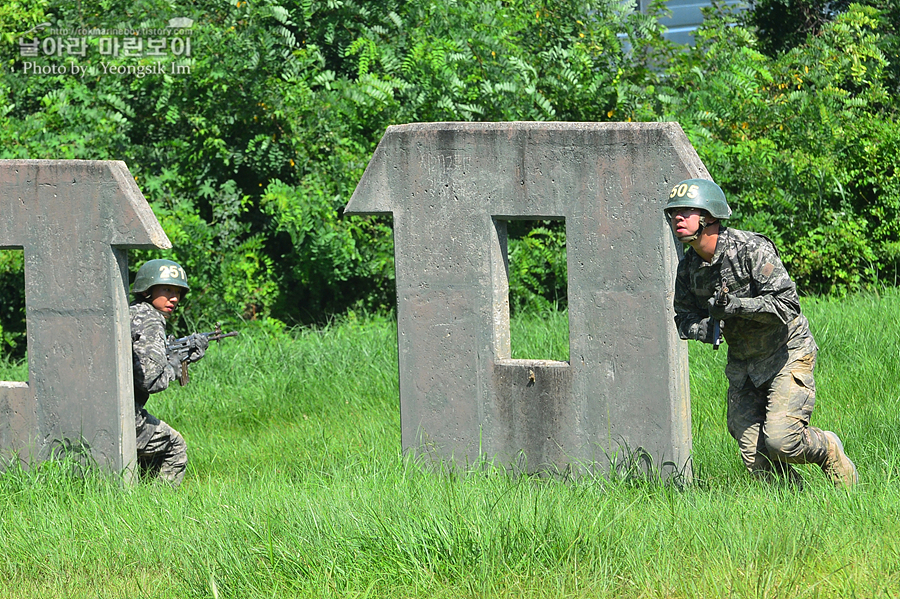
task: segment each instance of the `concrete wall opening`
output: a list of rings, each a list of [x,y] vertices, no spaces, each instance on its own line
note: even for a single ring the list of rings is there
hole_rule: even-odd
[[[566,231],[564,219],[518,219],[497,217],[495,221],[504,268],[494,285],[499,284],[497,291],[499,303],[504,303],[509,330],[509,358],[516,359],[567,361],[569,357],[569,339]]]
[[[23,382],[28,380],[27,348],[25,314],[24,253],[22,249],[0,249],[0,293],[3,299],[0,303],[0,381],[16,381]]]

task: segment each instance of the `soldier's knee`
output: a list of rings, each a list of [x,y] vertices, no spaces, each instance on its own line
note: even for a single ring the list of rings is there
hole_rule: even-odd
[[[172,431],[171,446],[171,453],[177,462],[185,464],[187,463],[187,446],[185,441],[181,434],[173,429]]]
[[[180,433],[170,427],[169,430],[166,457],[159,471],[159,478],[163,481],[171,485],[176,488],[180,486],[184,476],[188,460],[186,443]]]
[[[186,443],[183,437],[179,432],[174,429],[171,429],[171,443],[173,447],[186,448]]]
[[[806,427],[805,423],[798,418],[785,414],[771,414],[764,425],[764,436],[766,448],[772,458],[787,461],[803,454],[806,443],[803,434]]]
[[[802,434],[802,430],[778,429],[772,432],[767,431],[765,443],[770,456],[774,459],[778,459],[782,461],[787,461],[802,454],[804,447],[804,440]]]

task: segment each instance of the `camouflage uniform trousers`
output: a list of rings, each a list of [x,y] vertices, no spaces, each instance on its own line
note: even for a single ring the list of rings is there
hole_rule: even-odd
[[[141,409],[137,416],[137,423],[136,434],[138,463],[143,474],[153,476],[170,485],[177,488],[182,482],[188,460],[186,443],[180,433],[163,421],[148,413],[145,409]]]
[[[772,472],[784,473],[790,471],[788,464],[810,463],[824,465],[827,458],[827,442],[822,430],[808,425],[815,402],[815,387],[813,373],[816,357],[816,351],[788,362],[772,379],[759,387],[755,386],[749,377],[744,377],[742,381],[729,379],[727,420],[728,430],[738,443],[744,464],[752,474],[761,475]]]

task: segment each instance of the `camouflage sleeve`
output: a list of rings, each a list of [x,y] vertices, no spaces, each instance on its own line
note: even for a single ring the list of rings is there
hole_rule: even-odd
[[[706,307],[701,305],[690,290],[688,273],[682,262],[677,270],[674,301],[675,323],[680,338],[686,340],[698,340],[700,324],[703,319],[708,318],[708,311]]]
[[[156,393],[166,389],[171,381],[177,378],[174,368],[169,364],[166,353],[165,331],[164,322],[147,313],[137,312],[132,315],[133,360],[134,384],[148,393]]]
[[[796,318],[801,312],[795,285],[780,259],[773,243],[767,237],[759,236],[761,243],[746,255],[750,262],[747,266],[753,282],[753,292],[749,297],[739,296],[741,305],[738,313],[743,317],[760,322],[787,324]]]

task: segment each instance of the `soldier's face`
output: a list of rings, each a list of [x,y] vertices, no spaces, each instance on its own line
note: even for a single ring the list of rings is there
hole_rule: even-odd
[[[670,221],[670,225],[676,237],[679,239],[695,235],[700,227],[700,222],[701,210],[690,208],[677,208],[669,211]]]
[[[150,302],[152,306],[161,312],[168,317],[175,309],[181,297],[183,290],[178,287],[166,285],[156,285],[150,288]]]

